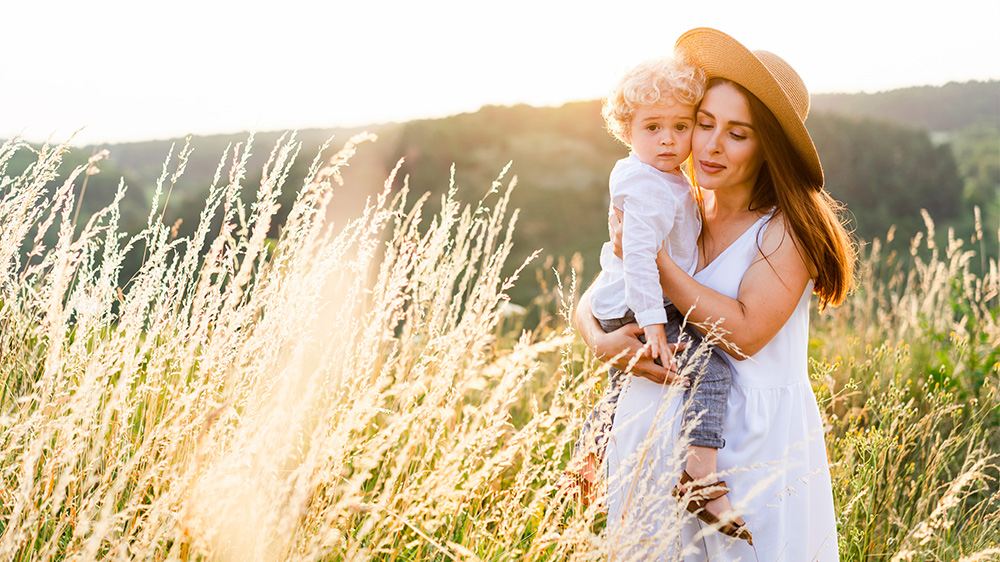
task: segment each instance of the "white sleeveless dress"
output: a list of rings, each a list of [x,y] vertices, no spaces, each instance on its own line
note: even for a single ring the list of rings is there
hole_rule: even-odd
[[[730,489],[729,499],[747,522],[757,548],[709,529],[677,505],[669,493],[681,472],[686,445],[679,436],[683,395],[679,387],[656,384],[640,377],[630,376],[617,407],[607,454],[609,515],[607,526],[613,560],[750,561],[773,562],[834,561],[839,559],[831,483],[820,414],[808,376],[807,357],[810,295],[814,284],[810,281],[790,318],[773,339],[755,355],[742,361],[723,354],[733,370],[733,385],[729,395],[723,433],[726,444],[718,454],[718,467]],[[735,299],[743,275],[758,254],[758,242],[770,216],[764,216],[694,278],[702,284]]]

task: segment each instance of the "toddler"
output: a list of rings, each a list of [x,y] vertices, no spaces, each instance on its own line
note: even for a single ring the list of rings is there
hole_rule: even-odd
[[[697,242],[701,226],[700,214],[691,184],[680,168],[690,155],[696,106],[704,92],[705,80],[702,71],[669,58],[642,63],[628,72],[604,103],[603,113],[610,132],[632,149],[628,157],[617,162],[610,175],[611,204],[622,213],[622,258],[615,257],[611,241],[603,246],[600,260],[602,271],[591,292],[591,309],[606,333],[635,321],[642,327],[650,355],[659,362],[668,353],[667,341],[677,341],[685,318],[662,294],[655,257],[662,246],[681,268],[693,275],[697,264]],[[723,447],[722,426],[732,373],[723,357],[712,351],[695,368],[696,384],[685,391],[685,425],[692,424],[691,449],[686,468],[700,462],[698,473],[704,473],[707,464],[713,474],[718,450]],[[577,448],[577,477],[587,501],[603,457],[624,375],[612,367],[607,391],[586,422]],[[684,330],[687,338],[697,344],[702,338],[690,325]]]

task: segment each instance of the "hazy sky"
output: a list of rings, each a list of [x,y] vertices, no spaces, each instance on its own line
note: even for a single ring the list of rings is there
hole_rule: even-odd
[[[559,105],[565,101],[600,98],[625,68],[641,60],[670,53],[675,39],[688,28],[708,25],[726,32],[752,49],[769,49],[792,63],[813,93],[875,91],[908,86],[1000,78],[1000,3],[996,0],[954,0],[933,3],[873,0],[687,2],[623,0],[388,1],[212,0],[21,0],[0,8],[0,32],[6,48],[0,85],[0,138],[20,134],[32,141],[64,141],[79,128],[75,144],[164,138],[188,134],[361,125],[474,111],[485,104]]]

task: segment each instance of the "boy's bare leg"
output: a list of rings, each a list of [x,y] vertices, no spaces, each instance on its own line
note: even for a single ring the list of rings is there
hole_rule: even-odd
[[[717,463],[718,449],[709,447],[691,446],[686,464],[686,472],[694,479],[713,478],[717,471]],[[704,509],[721,520],[733,510],[727,494],[708,502]],[[745,522],[740,516],[733,521],[741,526]]]

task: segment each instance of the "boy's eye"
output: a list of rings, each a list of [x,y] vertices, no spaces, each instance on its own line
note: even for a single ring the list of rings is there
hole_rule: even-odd
[[[656,124],[650,124],[646,127],[649,131],[653,132],[657,131],[659,128],[660,127]]]
[[[688,126],[684,123],[677,123],[679,124],[675,125],[675,130],[676,130],[680,132],[687,130]]]

